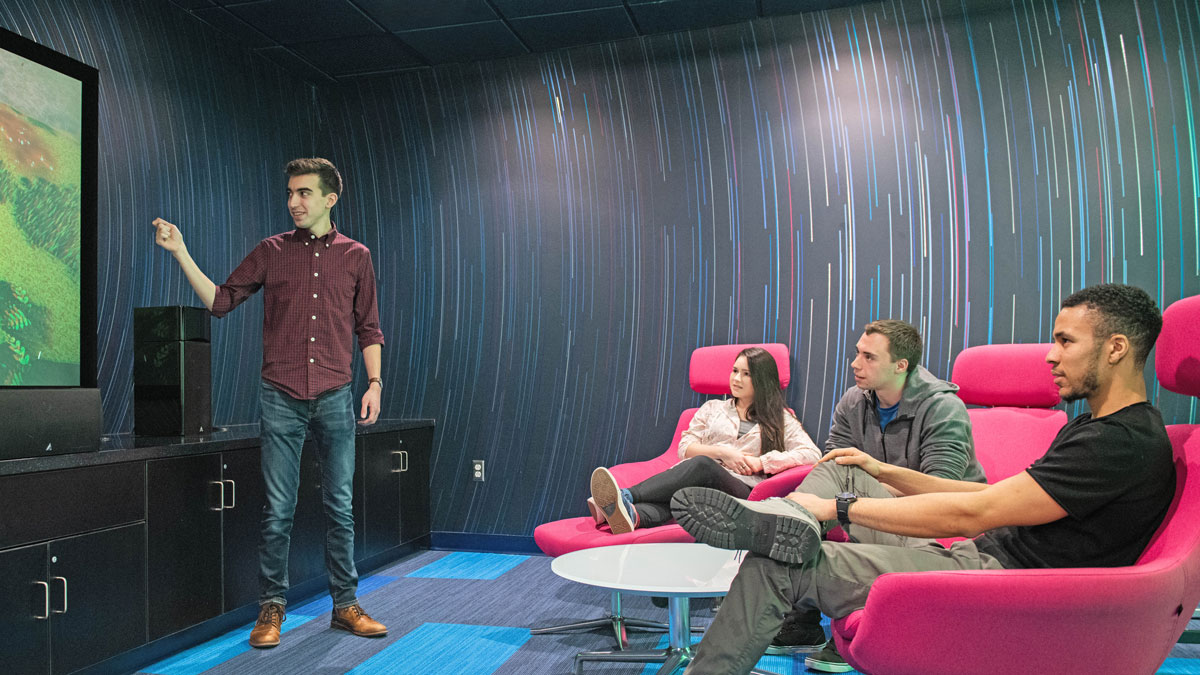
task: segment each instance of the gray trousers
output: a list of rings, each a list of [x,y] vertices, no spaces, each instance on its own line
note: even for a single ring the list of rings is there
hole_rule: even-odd
[[[1000,569],[1004,567],[994,557],[977,551],[973,540],[958,541],[948,550],[932,539],[921,539],[883,533],[851,524],[846,531],[856,542],[823,542],[818,556],[798,566],[754,554],[748,554],[685,674],[690,675],[730,675],[750,672],[782,625],[785,615],[793,609],[817,609],[830,617],[843,617],[863,607],[872,582],[883,573],[952,570]],[[860,469],[828,462],[817,465],[797,490],[829,498],[850,487],[859,497],[894,498],[878,481]],[[823,530],[836,525],[835,521],[823,524]]]

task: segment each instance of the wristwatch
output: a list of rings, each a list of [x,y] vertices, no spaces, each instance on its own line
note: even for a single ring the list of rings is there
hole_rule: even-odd
[[[382,389],[382,382],[381,378],[375,377],[369,378],[368,385],[368,387],[369,387],[371,383],[379,383],[379,384]]]
[[[844,528],[850,524],[848,510],[849,506],[857,500],[857,495],[851,492],[843,492],[836,495],[836,501],[837,519],[840,525]]]

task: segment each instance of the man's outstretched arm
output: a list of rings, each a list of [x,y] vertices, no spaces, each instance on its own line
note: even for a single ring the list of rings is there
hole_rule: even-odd
[[[159,246],[168,251],[175,257],[190,284],[207,309],[211,312],[216,294],[216,285],[201,271],[188,252],[179,229],[173,224],[161,218],[156,218],[152,223],[156,229],[155,241]]]

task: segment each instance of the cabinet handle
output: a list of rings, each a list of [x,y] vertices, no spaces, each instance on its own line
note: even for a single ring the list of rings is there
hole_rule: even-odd
[[[52,580],[61,581],[63,589],[62,602],[62,610],[52,610],[52,613],[59,614],[65,614],[68,610],[68,583],[65,577],[57,576],[52,578]]]
[[[406,470],[405,461],[404,462],[405,451],[392,451],[390,454],[393,456],[399,455],[401,457],[400,466],[399,468],[393,468],[390,473],[400,473]]]
[[[408,461],[408,455],[407,451],[401,451],[401,461],[402,459],[401,468],[401,472],[407,472],[409,468]]]
[[[35,581],[34,584],[43,586],[44,596],[44,609],[42,615],[34,615],[33,619],[40,620],[44,620],[49,619],[50,611],[50,595],[49,584],[44,581]]]
[[[235,481],[231,480],[223,480],[222,483],[228,483],[230,488],[230,503],[226,506],[223,507],[226,509],[232,509],[236,507],[236,485]]]
[[[218,505],[214,507],[209,507],[209,510],[220,511],[225,508],[224,503],[225,499],[224,498],[225,493],[224,488],[224,482],[220,481],[210,481],[210,484],[218,486],[219,496],[217,502]]]

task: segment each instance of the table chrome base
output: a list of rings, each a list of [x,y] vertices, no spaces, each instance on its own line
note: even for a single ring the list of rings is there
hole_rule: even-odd
[[[657,675],[670,675],[687,666],[693,658],[690,636],[693,631],[690,625],[690,598],[683,596],[668,597],[668,647],[664,649],[621,651],[614,650],[581,652],[575,656],[575,675],[582,675],[584,661],[663,663],[662,667],[657,671]],[[776,675],[770,672],[755,669],[751,671],[752,675]]]
[[[531,635],[553,634],[577,630],[589,630],[599,628],[612,628],[619,650],[624,650],[628,647],[627,628],[662,631],[666,631],[670,628],[667,623],[623,616],[620,592],[613,590],[611,594],[611,608],[609,616],[588,620],[530,630]],[[694,632],[702,632],[702,629],[695,629]]]

